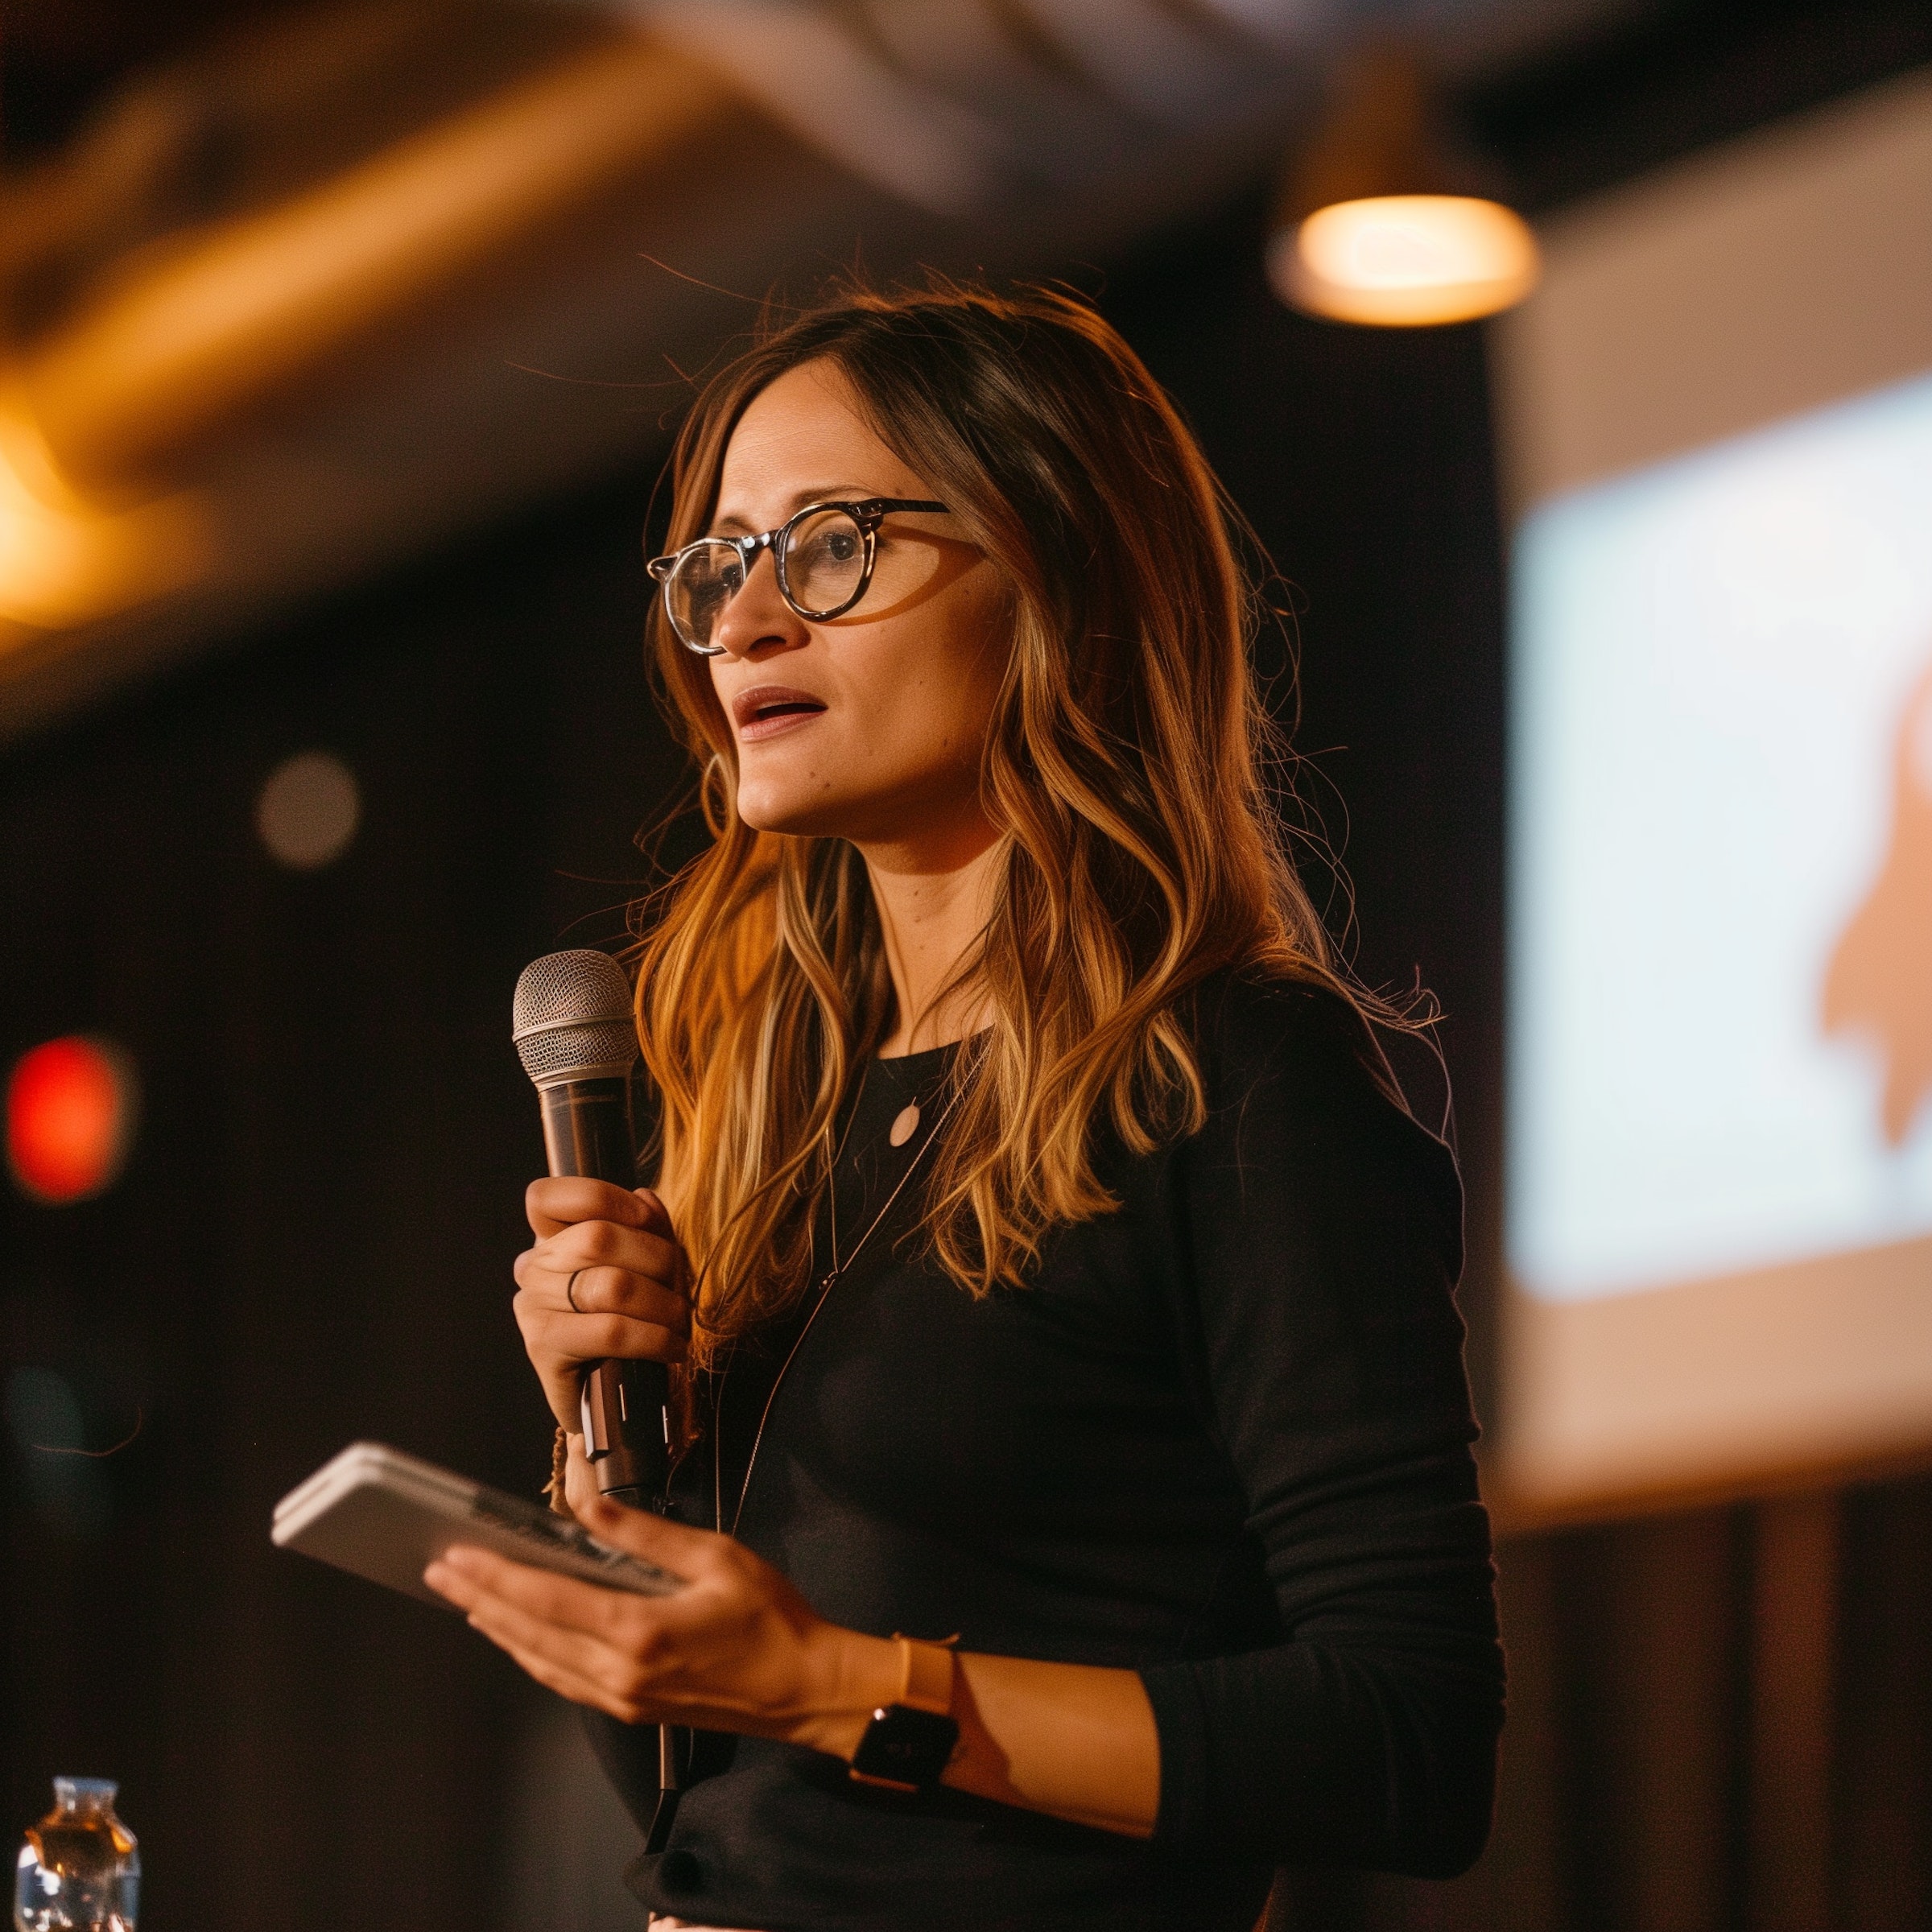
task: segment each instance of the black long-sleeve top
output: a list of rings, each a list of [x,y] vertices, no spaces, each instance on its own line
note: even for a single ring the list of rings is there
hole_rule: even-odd
[[[1139,1158],[1102,1137],[1096,1156],[1120,1212],[1053,1233],[1027,1286],[976,1301],[900,1241],[916,1220],[920,1175],[824,1302],[773,1401],[737,1531],[832,1620],[876,1634],[958,1638],[963,1649],[1135,1669],[1151,1700],[1160,1744],[1160,1811],[1150,1843],[1074,1826],[945,1790],[912,1798],[856,1785],[836,1759],[758,1739],[700,1739],[700,1781],[684,1795],[668,1851],[634,1868],[633,1886],[652,1908],[708,1925],[793,1932],[1038,1927],[1249,1932],[1278,1864],[1320,1863],[1450,1876],[1474,1860],[1488,1829],[1502,1686],[1488,1531],[1469,1447],[1475,1435],[1451,1294],[1460,1260],[1460,1188],[1449,1152],[1380,1091],[1355,1017],[1326,991],[1223,976],[1199,994],[1196,1033],[1211,1113],[1201,1132]],[[888,1128],[910,1099],[935,1120],[952,1049],[870,1064],[835,1183],[846,1255],[925,1136],[891,1150]],[[679,1468],[675,1501],[685,1520],[731,1528],[753,1431],[802,1315],[737,1347],[708,1445]],[[599,1720],[592,1736],[634,1810],[647,1818],[655,1787],[654,1736]]]

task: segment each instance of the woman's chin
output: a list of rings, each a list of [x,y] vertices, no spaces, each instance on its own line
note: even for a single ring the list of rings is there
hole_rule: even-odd
[[[738,816],[753,831],[795,836],[845,836],[851,814],[839,803],[829,803],[822,794],[808,800],[778,788],[747,787],[741,782],[737,795]]]

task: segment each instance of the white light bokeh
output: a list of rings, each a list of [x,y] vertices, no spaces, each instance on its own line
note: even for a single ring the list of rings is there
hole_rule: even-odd
[[[256,826],[265,847],[278,862],[295,870],[316,870],[338,859],[354,840],[360,820],[360,792],[353,771],[332,753],[313,750],[294,755],[279,766],[263,784],[257,801]]]

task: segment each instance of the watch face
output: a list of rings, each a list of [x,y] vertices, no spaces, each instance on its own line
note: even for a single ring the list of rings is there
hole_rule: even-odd
[[[938,1783],[960,1735],[958,1724],[952,1717],[895,1705],[876,1711],[852,1759],[850,1769],[860,1780],[883,1781],[910,1790]]]

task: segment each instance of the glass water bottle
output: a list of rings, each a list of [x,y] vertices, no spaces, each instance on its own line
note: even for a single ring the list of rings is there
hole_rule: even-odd
[[[140,1868],[136,1840],[117,1818],[113,1806],[118,1786],[113,1780],[58,1777],[53,1781],[56,1806],[28,1831],[18,1861],[14,1922],[18,1932],[135,1932]]]

